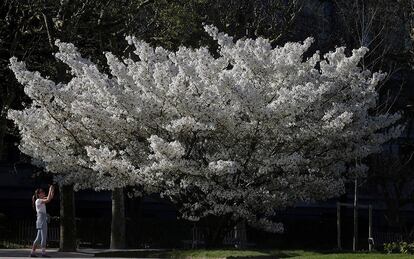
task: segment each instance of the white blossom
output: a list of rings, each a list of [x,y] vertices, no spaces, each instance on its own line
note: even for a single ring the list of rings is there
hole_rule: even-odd
[[[133,37],[127,37],[128,43],[135,46],[137,58],[120,59],[109,53],[105,53],[111,74],[100,73],[96,65],[81,56],[71,43],[55,42],[59,49],[56,57],[68,65],[73,77],[68,83],[55,83],[36,72],[29,72],[22,63],[12,57],[10,66],[29,97],[33,99],[33,104],[22,111],[10,111],[9,116],[18,126],[22,136],[20,148],[25,153],[42,162],[47,170],[59,175],[61,180],[75,182],[79,188],[91,187],[101,189],[132,185],[148,192],[157,192],[177,203],[184,217],[195,220],[208,215],[231,215],[235,219],[244,219],[252,225],[259,225],[268,230],[281,231],[284,227],[269,220],[280,209],[301,202],[308,202],[332,197],[344,192],[344,180],[348,175],[362,172],[367,169],[360,162],[369,155],[380,150],[382,145],[391,139],[399,136],[402,128],[395,126],[400,114],[378,114],[374,112],[378,102],[376,87],[383,77],[382,73],[372,73],[359,67],[359,62],[368,50],[364,48],[354,50],[349,57],[341,47],[322,56],[317,52],[306,60],[305,55],[314,39],[272,48],[269,40],[263,38],[235,40],[212,26],[205,26],[206,31],[219,43],[218,55],[213,55],[206,47],[195,49],[180,47],[178,51],[172,52],[159,47],[155,48]]]

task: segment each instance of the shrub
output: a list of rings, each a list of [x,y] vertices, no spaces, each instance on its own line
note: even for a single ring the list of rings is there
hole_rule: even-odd
[[[385,243],[383,244],[384,248],[384,252],[385,251],[389,254],[393,253],[410,254],[414,254],[414,243],[410,243],[403,241],[399,242]]]

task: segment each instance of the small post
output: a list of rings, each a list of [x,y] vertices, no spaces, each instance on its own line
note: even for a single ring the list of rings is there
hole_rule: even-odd
[[[192,249],[196,249],[197,247],[197,235],[198,237],[197,232],[198,232],[197,229],[196,223],[193,224],[192,233]]]
[[[340,214],[341,206],[339,202],[337,202],[337,242],[338,250],[342,250],[341,241],[341,216]]]
[[[353,208],[354,216],[353,214],[354,220],[354,228],[353,245],[353,250],[354,252],[357,251],[358,247],[358,182],[357,178],[355,178],[354,185],[354,201]]]
[[[234,239],[235,243],[234,247],[240,249],[239,245],[240,239],[240,233],[239,233],[240,231],[238,226],[238,222],[234,227]]]
[[[374,242],[372,235],[372,205],[369,205],[369,226],[368,233],[369,231],[368,235],[369,239],[368,238],[369,244],[369,250],[371,253]]]

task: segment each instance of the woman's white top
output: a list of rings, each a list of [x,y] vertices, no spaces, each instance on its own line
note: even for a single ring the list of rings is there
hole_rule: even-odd
[[[35,202],[36,212],[39,213],[46,213],[46,207],[45,203],[43,203],[41,199],[37,199]]]

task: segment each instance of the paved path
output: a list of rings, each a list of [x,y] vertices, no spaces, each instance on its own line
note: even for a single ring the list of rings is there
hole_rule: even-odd
[[[91,249],[81,249],[77,252],[60,252],[59,253],[57,249],[47,249],[47,253],[53,258],[92,258],[90,257],[97,258],[101,258],[99,257],[94,257],[95,253],[111,251],[115,251],[113,250]],[[0,258],[3,259],[16,258],[20,258],[24,257],[29,258],[30,253],[31,249],[0,249]],[[36,254],[40,256],[40,250],[38,250]]]
[[[58,252],[57,249],[47,249],[47,254],[54,258],[89,258],[94,256],[94,254],[93,253],[89,253],[69,252]],[[14,258],[29,257],[31,249],[0,249],[0,257],[1,259],[6,258]],[[37,250],[37,255],[41,256],[40,255],[40,250]]]

